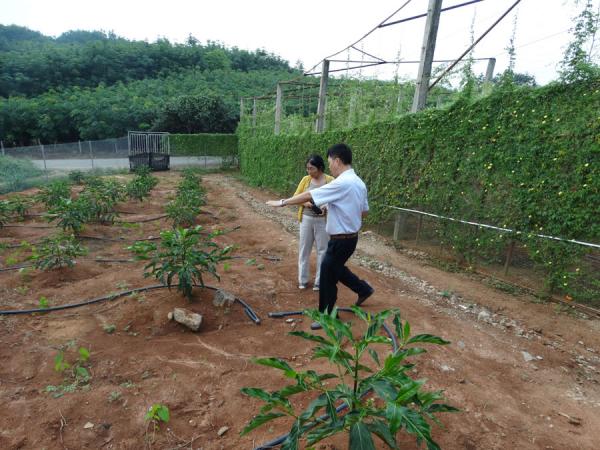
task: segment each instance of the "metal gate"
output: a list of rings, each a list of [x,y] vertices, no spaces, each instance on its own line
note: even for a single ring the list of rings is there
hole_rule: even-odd
[[[170,148],[169,133],[165,132],[146,132],[128,131],[128,152],[130,171],[134,171],[138,167],[145,166],[155,171],[164,170],[169,170],[170,164]]]

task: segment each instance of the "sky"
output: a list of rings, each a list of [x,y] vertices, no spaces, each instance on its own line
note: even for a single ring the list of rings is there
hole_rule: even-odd
[[[160,0],[0,0],[0,23],[24,26],[51,36],[57,36],[66,31],[75,29],[112,31],[118,35],[129,39],[154,41],[158,38],[166,38],[173,42],[184,42],[190,33],[202,43],[211,40],[248,50],[263,49],[276,54],[294,65],[300,60],[306,70],[319,64],[322,59],[341,50],[356,41],[405,4],[408,0],[307,0],[292,2],[284,0],[210,0]],[[533,75],[541,85],[557,78],[558,65],[571,38],[570,30],[584,0],[569,0],[522,0],[514,10],[482,40],[473,53],[474,58],[496,58],[496,72],[502,72],[508,65],[507,47],[514,31],[516,54],[515,70]],[[484,0],[478,3],[442,13],[435,53],[435,59],[455,59],[469,46],[471,39],[479,37],[516,0]],[[425,18],[378,29],[357,45],[359,49],[388,61],[420,59]],[[400,77],[415,79],[418,68],[417,64],[396,64],[347,72],[348,75],[389,79],[397,72]],[[410,0],[389,22],[427,12],[428,0]],[[356,50],[341,52],[335,59],[369,59]],[[487,60],[474,64],[475,73],[484,73]],[[443,7],[459,4],[467,0],[444,0]],[[331,68],[347,68],[345,63],[332,63]],[[595,9],[600,8],[600,0],[594,0]],[[593,54],[599,55],[597,42]]]

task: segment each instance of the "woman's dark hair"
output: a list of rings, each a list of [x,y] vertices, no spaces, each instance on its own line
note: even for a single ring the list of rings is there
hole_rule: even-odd
[[[351,149],[347,144],[343,143],[339,143],[334,145],[329,148],[327,152],[327,156],[333,158],[338,158],[344,163],[342,164],[348,165],[352,164],[352,153]]]
[[[320,155],[314,154],[307,159],[306,164],[310,164],[318,169],[322,172],[326,171],[325,170],[325,166],[323,158]]]

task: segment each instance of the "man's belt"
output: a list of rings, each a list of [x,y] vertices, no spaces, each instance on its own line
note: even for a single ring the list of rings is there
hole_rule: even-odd
[[[357,233],[339,234],[330,235],[330,239],[334,240],[349,239],[357,238],[358,237],[358,233],[356,232]]]

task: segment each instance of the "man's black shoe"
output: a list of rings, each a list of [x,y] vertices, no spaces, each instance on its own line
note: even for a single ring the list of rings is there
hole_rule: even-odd
[[[372,296],[375,291],[367,282],[368,290],[365,294],[361,295],[359,295],[357,300],[355,303],[356,307],[361,305],[371,296]]]

